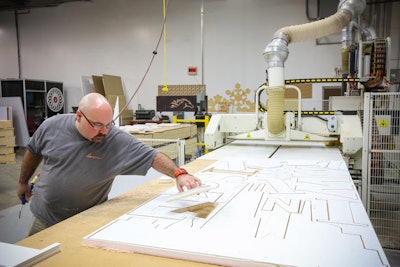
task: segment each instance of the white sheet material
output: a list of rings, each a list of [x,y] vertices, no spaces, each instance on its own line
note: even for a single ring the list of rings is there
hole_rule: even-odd
[[[60,252],[60,243],[55,243],[43,249],[35,249],[2,242],[0,242],[0,266],[31,266],[56,253]]]
[[[264,264],[270,264],[294,266],[387,266],[388,262],[367,215],[343,160],[281,160],[245,158],[223,158],[209,167],[196,174],[204,183],[213,187],[210,191],[171,202],[165,202],[178,191],[173,187],[157,197],[82,239],[84,244],[104,248],[121,250],[216,264],[242,266],[258,266]],[[174,213],[173,210],[199,204],[212,201],[218,205],[206,219],[198,218],[193,212]]]

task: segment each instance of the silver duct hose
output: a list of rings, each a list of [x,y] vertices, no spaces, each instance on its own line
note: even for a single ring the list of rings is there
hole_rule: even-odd
[[[269,96],[267,106],[268,113],[267,122],[269,132],[273,135],[280,135],[284,130],[283,106],[284,102],[284,63],[288,57],[289,51],[287,47],[290,42],[297,42],[315,39],[341,31],[347,25],[356,17],[364,11],[366,5],[365,0],[353,1],[355,0],[342,0],[339,4],[337,12],[331,16],[321,20],[300,25],[289,26],[282,28],[275,33],[273,39],[267,46],[263,52],[267,65],[269,88],[267,92]]]

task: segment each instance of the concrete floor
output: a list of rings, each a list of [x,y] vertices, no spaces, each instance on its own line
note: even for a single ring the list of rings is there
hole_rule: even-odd
[[[20,201],[16,195],[16,190],[18,182],[21,164],[25,148],[18,148],[16,151],[16,164],[0,164],[0,242],[15,243],[25,238],[30,226],[32,215],[29,209],[29,204],[26,204],[21,210],[21,206]],[[119,195],[149,180],[160,176],[162,175],[154,170],[150,170],[146,176],[117,176],[110,193],[109,198]],[[386,255],[392,267],[400,267],[400,251],[393,251],[385,250]],[[19,213],[21,211],[21,216],[19,219]]]

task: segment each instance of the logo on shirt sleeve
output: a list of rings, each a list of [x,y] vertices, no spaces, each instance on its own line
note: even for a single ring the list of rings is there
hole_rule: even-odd
[[[89,153],[85,156],[86,158],[95,159],[103,159],[100,157],[94,156],[91,152]]]

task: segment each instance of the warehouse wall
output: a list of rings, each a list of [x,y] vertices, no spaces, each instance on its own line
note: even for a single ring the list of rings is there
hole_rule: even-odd
[[[122,76],[126,87],[126,97],[131,96],[138,86],[150,62],[162,29],[163,13],[161,0],[93,0],[89,2],[75,2],[63,4],[57,7],[32,9],[26,14],[18,15],[20,33],[21,71],[22,78],[54,80],[64,82],[68,111],[77,104],[82,96],[81,75],[93,75],[110,74]],[[209,98],[217,94],[224,95],[226,90],[233,90],[236,83],[240,83],[241,87],[254,90],[265,81],[265,63],[262,52],[276,31],[284,26],[306,23],[305,0],[205,0],[204,21],[204,80]],[[201,0],[170,0],[167,21],[167,65],[166,79],[168,84],[201,84],[201,73],[202,65],[200,20]],[[340,65],[340,45],[317,45],[312,41],[289,44],[290,55],[286,63],[286,78],[331,77],[335,74],[334,68]],[[19,76],[14,12],[2,11],[0,15],[0,78],[15,78]],[[138,104],[147,109],[156,109],[157,86],[164,83],[163,58],[163,38],[161,40],[157,55],[141,88],[129,108],[136,109]],[[197,66],[199,71],[198,76],[187,76],[187,66]],[[314,99],[321,99],[321,85],[314,85],[313,93]],[[394,13],[400,6],[394,2]],[[399,31],[397,22],[397,36]]]

